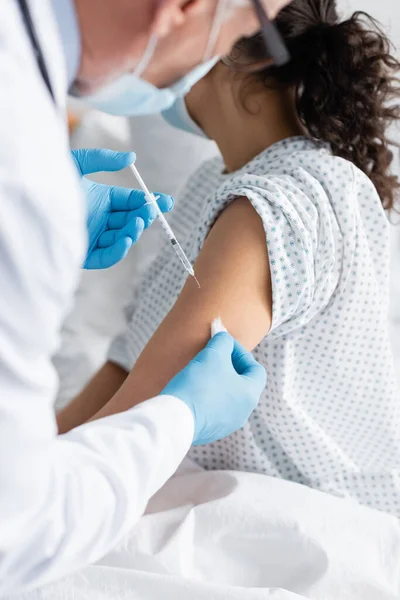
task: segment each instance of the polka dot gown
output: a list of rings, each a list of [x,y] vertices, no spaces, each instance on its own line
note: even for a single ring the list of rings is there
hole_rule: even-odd
[[[176,233],[189,257],[194,262],[215,220],[228,203],[240,196],[246,196],[263,221],[273,284],[273,317],[271,331],[253,352],[267,370],[268,384],[259,406],[243,429],[220,442],[190,450],[191,457],[206,469],[230,469],[257,472],[296,481],[333,494],[352,497],[365,504],[400,516],[400,395],[397,387],[387,328],[389,277],[389,225],[376,191],[369,179],[349,162],[333,156],[327,146],[301,137],[279,142],[260,154],[239,171],[226,175],[220,158],[206,162],[188,182],[178,209],[172,220]],[[108,358],[127,370],[131,368],[152,335],[175,302],[186,280],[186,275],[171,249],[166,245],[142,282],[128,311],[129,323],[127,331],[114,341]]]

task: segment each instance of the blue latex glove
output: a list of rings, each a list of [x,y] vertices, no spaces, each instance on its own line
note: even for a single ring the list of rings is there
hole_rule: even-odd
[[[264,368],[237,342],[227,333],[220,333],[213,337],[206,347],[179,373],[171,381],[161,394],[175,396],[183,401],[192,411],[195,421],[195,429],[193,445],[204,445],[225,438],[243,426],[257,405],[261,394],[266,384],[266,373]]]
[[[72,150],[72,155],[81,176],[88,203],[88,219],[89,247],[84,268],[89,269],[102,269],[111,267],[123,259],[127,254],[131,246],[136,243],[145,229],[150,226],[157,216],[155,208],[147,203],[143,191],[94,183],[83,176],[103,171],[120,171],[135,161],[136,157],[135,153],[124,153],[101,149]],[[163,212],[169,212],[173,207],[173,199],[169,196],[162,194],[156,194],[160,196],[158,203]]]

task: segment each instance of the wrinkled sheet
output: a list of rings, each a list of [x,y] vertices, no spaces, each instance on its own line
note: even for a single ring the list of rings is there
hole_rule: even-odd
[[[265,600],[326,599],[397,600],[400,596],[400,524],[395,518],[358,505],[352,501],[335,498],[297,484],[256,474],[229,472],[204,472],[188,463],[150,502],[147,513],[120,545],[99,563],[46,588],[17,597],[21,600],[71,599],[76,600],[210,600]]]

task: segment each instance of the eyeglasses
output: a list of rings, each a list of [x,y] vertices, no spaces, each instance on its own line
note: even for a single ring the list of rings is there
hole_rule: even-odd
[[[290,54],[281,35],[275,26],[268,17],[262,4],[262,0],[251,0],[252,3],[261,27],[261,33],[268,56],[273,60],[273,65],[279,67],[285,65],[290,61]]]

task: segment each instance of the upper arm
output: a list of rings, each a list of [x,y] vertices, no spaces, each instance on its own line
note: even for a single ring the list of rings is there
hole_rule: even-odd
[[[226,208],[215,224],[206,240],[195,264],[196,275],[201,285],[200,291],[191,277],[187,282],[174,306],[148,343],[124,384],[100,415],[123,411],[139,402],[159,394],[172,377],[178,372],[203,348],[210,338],[210,324],[219,315],[228,331],[249,350],[253,349],[270,330],[272,317],[272,295],[270,270],[265,233],[262,221],[250,203],[246,198],[239,198]]]

